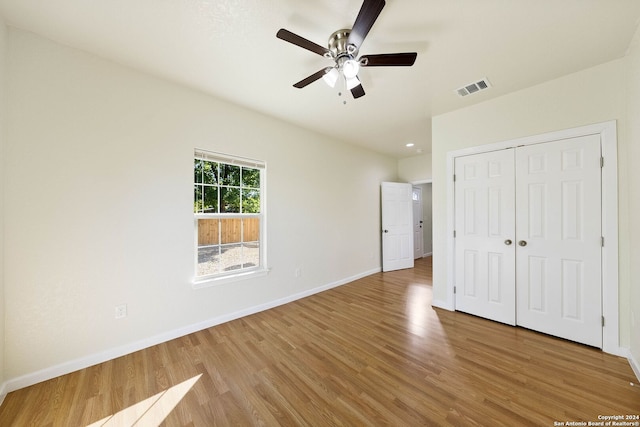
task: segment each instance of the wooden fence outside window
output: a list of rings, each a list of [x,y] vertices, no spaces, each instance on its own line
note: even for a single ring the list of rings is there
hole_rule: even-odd
[[[198,246],[202,246],[260,241],[260,218],[253,217],[247,218],[226,218],[204,219],[198,219]]]

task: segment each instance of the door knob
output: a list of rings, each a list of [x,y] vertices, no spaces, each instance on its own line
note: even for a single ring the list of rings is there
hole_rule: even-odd
[[[505,245],[510,245],[512,244],[512,240],[508,239],[504,241]]]
[[[520,240],[518,244],[523,247],[527,245],[527,242],[523,240]]]

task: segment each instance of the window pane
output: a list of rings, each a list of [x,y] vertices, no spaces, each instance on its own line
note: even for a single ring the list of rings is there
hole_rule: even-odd
[[[242,168],[242,186],[245,187],[260,188],[260,169]]]
[[[201,185],[195,185],[194,188],[194,213],[198,213],[202,212],[203,208],[203,202],[202,197],[203,189]]]
[[[200,159],[195,159],[194,162],[194,183],[202,183],[202,167],[203,169],[202,160]]]
[[[197,275],[200,276],[215,274],[219,273],[221,271],[220,254],[220,246],[214,246],[210,247],[198,248],[198,262]]]
[[[243,213],[260,213],[260,191],[252,189],[243,189],[242,210]]]
[[[220,213],[240,213],[240,188],[234,188],[220,187],[221,195],[221,200]]]
[[[247,243],[243,244],[243,268],[259,267],[260,261],[260,246],[258,242],[251,243]]]
[[[260,218],[245,218],[242,220],[243,226],[243,242],[258,242],[260,239]]]
[[[242,240],[241,228],[242,220],[239,218],[225,218],[220,220],[221,234],[221,244],[236,243],[240,243]]]
[[[218,213],[218,188],[214,186],[203,186],[204,197],[202,209],[202,212],[207,213]]]
[[[221,163],[220,166],[220,184],[224,185],[235,186],[240,186],[240,166],[238,166]]]
[[[216,245],[220,243],[219,226],[219,219],[198,219],[198,247],[203,246]]]
[[[242,244],[232,244],[228,245],[221,246],[220,264],[220,268],[223,272],[235,270],[238,270],[242,268]]]
[[[202,160],[202,182],[205,184],[217,184],[217,175],[218,163]]]

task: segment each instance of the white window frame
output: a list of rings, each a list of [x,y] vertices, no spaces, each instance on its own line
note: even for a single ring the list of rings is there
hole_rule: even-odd
[[[266,275],[269,270],[267,266],[266,223],[266,163],[262,161],[199,149],[195,149],[193,160],[199,159],[260,170],[260,213],[194,213],[194,247],[195,251],[194,262],[194,274],[193,287],[197,289]],[[224,219],[227,218],[260,218],[259,243],[259,265],[255,267],[245,268],[224,273],[220,273],[198,276],[198,219]]]

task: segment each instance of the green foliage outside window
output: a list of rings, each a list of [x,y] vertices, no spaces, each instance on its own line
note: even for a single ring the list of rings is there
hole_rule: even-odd
[[[201,159],[194,159],[194,213],[260,213],[260,170],[241,166],[209,161]]]

